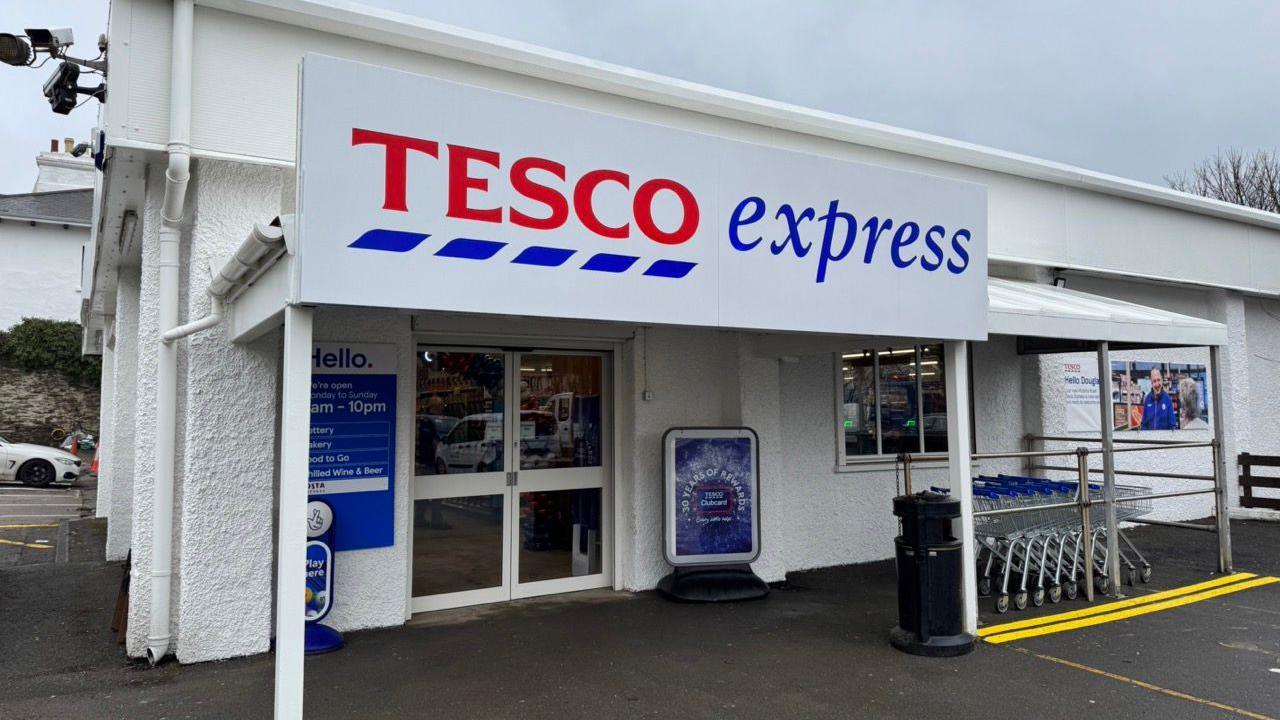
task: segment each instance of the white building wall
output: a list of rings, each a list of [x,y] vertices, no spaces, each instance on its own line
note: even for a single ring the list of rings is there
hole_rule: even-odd
[[[80,266],[82,245],[88,237],[88,228],[37,223],[15,220],[0,220],[0,255],[3,265],[3,280],[0,284],[0,330],[5,330],[27,317],[79,321],[80,305]]]
[[[99,421],[96,456],[99,465],[95,498],[95,516],[101,518],[110,518],[112,495],[111,482],[113,478],[112,473],[103,471],[102,463],[109,460],[109,452],[105,443],[112,434],[112,421],[115,385],[114,364],[115,351],[112,347],[107,346],[102,349],[101,364]],[[105,321],[110,324],[112,317],[108,316]]]
[[[1238,508],[1240,491],[1238,482],[1233,478],[1237,470],[1236,457],[1252,447],[1252,413],[1248,411],[1251,400],[1250,384],[1252,363],[1249,352],[1249,336],[1246,319],[1246,299],[1239,294],[1231,292],[1217,292],[1210,297],[1211,318],[1227,325],[1228,343],[1219,352],[1223,382],[1224,438],[1224,454],[1229,479],[1226,486],[1230,507]]]
[[[663,557],[661,436],[670,426],[745,425],[755,428],[761,439],[761,502],[762,556],[752,567],[765,581],[781,581],[789,571],[891,558],[897,526],[890,500],[902,491],[902,476],[891,461],[849,468],[837,468],[835,353],[764,358],[754,353],[745,333],[649,327],[622,354],[628,384],[619,421],[628,429],[628,406],[635,407],[634,430],[624,443],[627,475],[618,479],[620,537],[619,586],[635,590],[651,589],[670,569]],[[976,344],[974,370],[978,447],[990,451],[1020,449],[1022,433],[1022,359],[1016,355],[1013,338],[993,338],[991,342]],[[913,471],[914,490],[947,484],[946,468],[938,463],[923,463]],[[1018,461],[991,461],[977,466],[981,472],[1017,472]],[[864,345],[852,337],[846,350],[861,350]],[[645,385],[654,392],[654,401],[643,401]]]
[[[176,655],[184,663],[264,652],[269,648],[273,600],[275,438],[277,433],[279,338],[274,332],[249,345],[234,345],[227,340],[224,324],[177,342],[182,381],[178,392],[186,407],[177,418],[184,438],[174,481],[181,490],[181,546],[187,551],[176,558],[174,570],[182,590],[177,612]],[[188,322],[207,314],[211,305],[206,291],[211,275],[239,246],[254,223],[274,217],[279,212],[280,172],[274,168],[203,160],[196,167],[189,190],[188,208],[194,208],[194,221],[186,246],[183,301],[178,322]]]
[[[891,511],[891,499],[900,492],[901,479],[892,462],[860,467],[854,471],[837,471],[835,353],[799,357],[799,361],[781,364],[781,450],[780,475],[768,485],[772,492],[764,492],[763,503],[780,505],[782,520],[773,527],[770,540],[781,545],[788,571],[884,559],[892,555],[896,523]],[[945,480],[945,471],[920,468],[913,473],[913,481],[920,490]],[[851,342],[849,352],[863,349],[862,344]]]
[[[630,376],[636,381],[628,391],[635,416],[618,418],[624,433],[628,434],[629,457],[623,455],[623,474],[614,482],[627,485],[617,492],[623,503],[618,510],[627,514],[618,552],[624,557],[617,582],[624,590],[651,589],[670,569],[663,556],[663,475],[661,445],[663,432],[674,426],[724,425],[724,406],[726,374],[723,367],[728,332],[678,328],[650,328],[641,330],[632,345]],[[654,393],[651,402],[642,398],[646,388]]]
[[[1249,404],[1240,404],[1239,409],[1248,416],[1250,431],[1248,443],[1242,445],[1241,450],[1257,454],[1280,455],[1280,392],[1276,389],[1280,376],[1280,301],[1256,297],[1244,299],[1244,316],[1246,331],[1246,356],[1249,363],[1247,376],[1240,379],[1248,390]]]
[[[131,546],[133,553],[126,652],[131,658],[145,655],[150,611],[153,538],[152,506],[156,475],[155,442],[157,435],[157,397],[158,351],[160,340],[158,309],[159,232],[165,168],[161,165],[148,168],[147,194],[142,214],[140,288],[137,322],[136,370],[137,376],[134,448],[132,535]],[[181,558],[177,540],[181,532],[181,487],[175,484],[173,517],[174,539],[174,558]],[[171,588],[171,622],[176,619],[179,604],[180,576],[175,572]],[[183,450],[181,437],[176,445],[176,452],[180,457]],[[212,442],[214,438],[202,438],[201,442]],[[184,229],[184,238],[190,232]]]
[[[974,433],[977,453],[998,453],[1024,450],[1024,435],[1038,430],[1038,417],[1033,419],[1037,424],[1029,426],[1024,410],[1029,392],[1035,392],[1039,388],[1026,388],[1024,366],[1035,359],[1017,355],[1015,336],[991,336],[987,342],[973,343],[971,354]],[[1024,465],[1020,459],[977,460],[975,474],[1021,473]]]
[[[1280,455],[1280,391],[1276,390],[1280,377],[1280,302],[1258,297],[1243,298],[1240,308],[1246,330],[1241,347],[1236,351],[1248,364],[1245,371],[1233,375],[1232,381],[1243,386],[1243,391],[1233,387],[1236,404],[1233,408],[1246,435],[1234,451],[1265,455]],[[1266,510],[1252,510],[1241,514],[1275,519],[1280,517],[1280,511]],[[1253,491],[1255,496],[1280,498],[1280,489],[1259,488]],[[1235,452],[1227,456],[1229,472],[1236,473]],[[1238,497],[1238,483],[1232,482],[1232,486]],[[1261,474],[1275,475],[1265,470]]]
[[[94,162],[91,156],[87,154],[77,158],[66,152],[39,152],[36,160],[38,175],[32,192],[43,192],[90,188],[94,186],[96,172]]]
[[[140,302],[140,279],[138,269],[122,268],[119,273],[116,302],[115,347],[113,370],[116,400],[111,406],[109,422],[105,417],[101,424],[110,429],[105,433],[103,450],[105,454],[100,472],[108,476],[107,486],[111,494],[110,511],[105,548],[106,560],[123,561],[131,548],[134,505],[134,484],[136,444],[136,416],[138,399],[138,318]]]

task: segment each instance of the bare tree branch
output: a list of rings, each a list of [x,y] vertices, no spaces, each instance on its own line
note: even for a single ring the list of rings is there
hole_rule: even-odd
[[[1165,177],[1165,181],[1172,189],[1280,214],[1280,152],[1259,150],[1250,156],[1234,147],[1219,151],[1187,172],[1181,172]]]

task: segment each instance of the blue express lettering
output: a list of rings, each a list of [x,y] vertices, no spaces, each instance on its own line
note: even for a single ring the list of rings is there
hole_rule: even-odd
[[[767,251],[777,256],[791,251],[800,260],[815,255],[817,284],[825,282],[833,264],[846,260],[868,264],[886,256],[899,269],[918,267],[927,272],[935,272],[943,268],[955,275],[963,274],[970,264],[969,245],[972,238],[971,231],[965,228],[950,230],[941,225],[875,216],[866,217],[861,221],[851,213],[840,210],[838,200],[832,200],[822,214],[815,208],[797,208],[784,202],[772,212],[771,222],[765,219],[770,213],[766,200],[750,195],[737,204],[731,215],[727,229],[730,245],[740,252]],[[762,222],[768,223],[773,231],[769,238],[747,228]]]

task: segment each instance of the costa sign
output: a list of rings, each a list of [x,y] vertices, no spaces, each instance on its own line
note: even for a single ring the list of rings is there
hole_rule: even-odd
[[[299,124],[297,300],[304,302],[725,327],[979,339],[986,334],[986,202],[984,187],[646,122],[655,109],[636,103],[628,118],[310,54],[304,60]],[[791,145],[812,146],[814,140],[797,135],[785,138]],[[827,144],[833,154],[856,150]]]

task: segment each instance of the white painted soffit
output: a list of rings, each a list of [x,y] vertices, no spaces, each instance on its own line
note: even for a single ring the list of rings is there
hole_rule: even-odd
[[[989,334],[1030,336],[1061,339],[1192,346],[1226,345],[1228,328],[1220,323],[1114,299],[1053,286],[999,278],[988,278]]]

